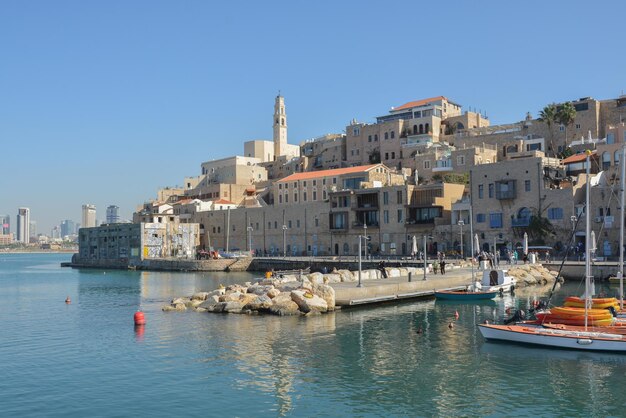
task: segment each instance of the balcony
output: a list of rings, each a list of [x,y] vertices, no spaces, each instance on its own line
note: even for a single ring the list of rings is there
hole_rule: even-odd
[[[454,171],[453,167],[451,166],[437,166],[432,168],[432,172],[434,173],[439,172],[450,172]]]
[[[501,200],[507,200],[516,198],[516,180],[503,180],[495,183],[495,187],[496,191],[495,195],[496,199]]]
[[[355,228],[362,228],[364,225],[364,223],[360,221],[353,221],[352,223],[352,227]],[[378,227],[379,225],[380,224],[376,221],[372,221],[371,223],[369,222],[366,224],[368,228],[371,227]]]

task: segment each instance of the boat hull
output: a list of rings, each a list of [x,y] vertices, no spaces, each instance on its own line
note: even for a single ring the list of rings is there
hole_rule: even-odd
[[[501,325],[479,324],[479,329],[484,338],[488,340],[495,340],[549,347],[593,351],[609,351],[622,352],[626,353],[626,336],[621,335],[600,333],[549,329],[529,326],[515,325]]]
[[[458,291],[435,291],[435,297],[439,299],[454,300],[478,300],[491,299],[495,298],[499,291],[478,292]]]

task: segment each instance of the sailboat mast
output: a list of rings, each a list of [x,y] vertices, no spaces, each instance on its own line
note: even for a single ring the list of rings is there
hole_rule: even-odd
[[[471,264],[470,262],[471,268],[472,282],[472,286],[474,286],[475,280],[474,270],[474,266],[473,262],[474,262],[475,251],[474,244],[473,225],[473,222],[472,203],[470,198],[469,214],[470,220],[470,230],[471,252]]]
[[[622,172],[620,178],[620,207],[619,216],[620,214],[619,223],[619,266],[617,269],[617,276],[619,280],[619,309],[624,311],[624,184],[626,181],[626,144],[622,144]]]
[[[587,149],[586,154],[586,199],[585,212],[586,218],[585,241],[585,302],[584,325],[586,331],[588,324],[588,310],[591,303],[590,286],[591,267],[590,263],[591,249],[592,248],[591,241],[590,206],[590,159],[591,151]]]

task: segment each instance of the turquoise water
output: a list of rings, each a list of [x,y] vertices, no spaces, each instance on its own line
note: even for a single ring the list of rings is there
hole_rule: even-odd
[[[211,289],[221,284],[249,281],[250,274],[170,273],[60,269],[59,264],[70,256],[43,254],[0,254],[0,416],[92,417],[163,416],[328,416],[625,416],[626,356],[543,349],[484,342],[475,323],[502,318],[506,305],[527,306],[531,297],[505,298],[479,304],[464,304],[427,300],[348,310],[313,318],[290,318],[161,312],[160,307],[173,297]],[[140,307],[149,321],[143,330],[133,327],[133,313]],[[69,306],[63,302],[68,294],[73,301]],[[455,310],[461,316],[454,322]]]

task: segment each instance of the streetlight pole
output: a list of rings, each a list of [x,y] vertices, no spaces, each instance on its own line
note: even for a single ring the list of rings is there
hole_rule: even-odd
[[[460,238],[461,252],[461,258],[463,261],[464,257],[463,236],[463,228],[464,222],[461,218],[461,220],[459,220],[457,224],[460,226],[460,232],[461,240]]]
[[[365,219],[364,222],[364,233],[363,235],[366,239],[367,241],[367,225]],[[365,243],[364,252],[365,260],[367,260],[367,252],[368,246],[366,241]]]
[[[357,287],[362,287],[362,269],[361,250],[361,238],[362,238],[359,234],[358,241],[358,268],[358,282]]]
[[[247,228],[248,238],[248,252],[251,253],[252,251],[252,233],[253,229],[252,226],[248,226]]]
[[[283,258],[286,258],[286,234],[287,226],[283,224],[282,226],[283,234]]]
[[[426,249],[427,251],[426,242],[427,237],[425,234],[423,237],[423,280],[426,280],[427,260],[427,256]]]

